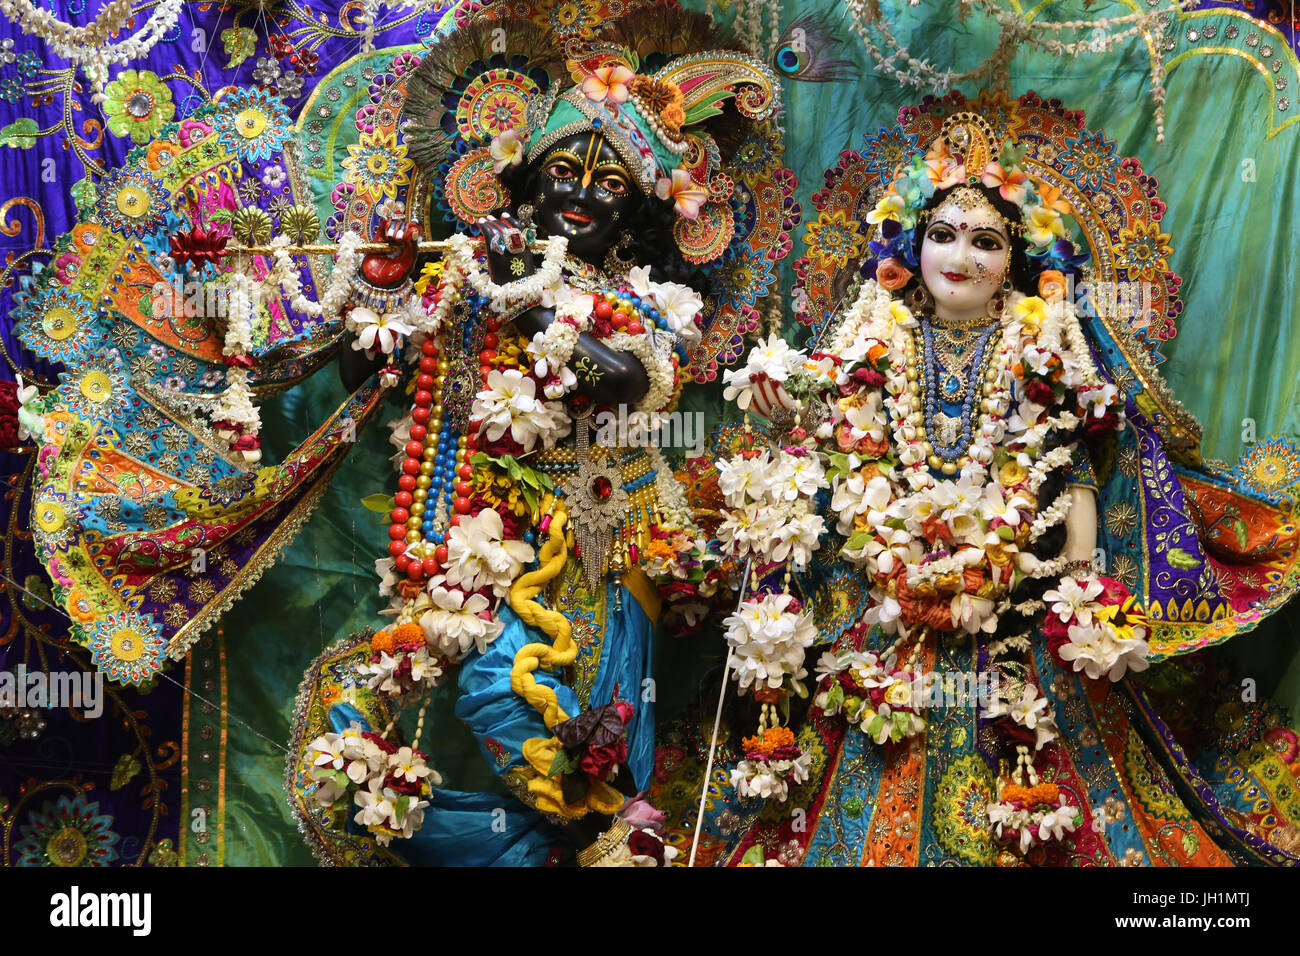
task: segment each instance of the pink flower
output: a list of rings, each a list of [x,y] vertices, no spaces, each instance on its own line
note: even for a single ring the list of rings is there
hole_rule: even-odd
[[[64,285],[70,285],[75,278],[80,268],[82,261],[81,256],[70,252],[59,256],[55,263],[55,274],[58,282]]]
[[[190,120],[186,120],[181,123],[178,136],[181,146],[187,148],[208,138],[214,132],[213,127],[206,123]]]
[[[1008,173],[998,162],[990,162],[985,168],[981,175],[981,181],[985,186],[998,189],[1002,198],[1018,205],[1023,203],[1027,195],[1025,184],[1028,180],[1027,174],[1020,167],[1015,167]]]
[[[603,102],[607,100],[615,104],[621,104],[627,101],[629,96],[628,82],[633,78],[634,74],[628,67],[618,64],[598,68],[583,81],[581,88],[583,95],[593,102]]]
[[[964,167],[951,160],[943,160],[927,159],[926,164],[926,175],[937,191],[956,185],[964,179]]]
[[[708,196],[707,192],[696,184],[688,171],[679,168],[673,170],[671,178],[666,177],[658,179],[655,189],[656,195],[663,200],[673,200],[678,214],[683,218],[694,219],[698,216],[701,208]]]

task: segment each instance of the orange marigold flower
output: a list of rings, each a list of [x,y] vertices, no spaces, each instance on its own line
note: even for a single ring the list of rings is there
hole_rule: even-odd
[[[396,639],[395,634],[391,631],[380,631],[373,635],[370,642],[372,653],[387,653],[391,655],[395,653],[396,648],[399,642]]]
[[[793,732],[787,727],[774,727],[767,730],[764,736],[764,742],[774,750],[781,747],[794,745],[795,739]]]

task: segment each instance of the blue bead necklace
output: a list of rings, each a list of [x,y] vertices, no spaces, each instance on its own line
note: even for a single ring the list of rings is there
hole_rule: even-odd
[[[969,364],[964,369],[964,378],[947,371],[941,384],[939,375],[940,365],[934,343],[934,332],[929,319],[922,319],[920,323],[923,338],[925,411],[924,422],[927,436],[935,453],[946,462],[954,462],[966,453],[973,438],[973,417],[979,394],[978,381],[984,369],[990,340],[1000,324],[995,319],[981,332]],[[960,435],[952,444],[942,444],[933,418],[941,411],[941,401],[945,399],[954,402],[961,398]]]

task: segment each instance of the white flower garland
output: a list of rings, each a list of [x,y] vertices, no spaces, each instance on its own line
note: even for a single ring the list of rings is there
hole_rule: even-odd
[[[109,66],[114,63],[125,63],[145,56],[178,22],[183,0],[160,0],[144,27],[124,41],[112,43],[107,39],[123,30],[131,15],[132,0],[111,0],[92,23],[82,27],[76,27],[55,18],[50,11],[37,7],[29,0],[0,0],[0,12],[21,25],[25,33],[45,40],[55,54],[80,65],[94,86],[92,102],[103,102]]]
[[[693,514],[681,485],[664,458],[659,447],[652,445],[646,450],[651,466],[656,472],[655,487],[659,505],[659,510],[669,527],[679,528],[692,534],[697,534],[699,530],[695,523]]]
[[[362,243],[361,237],[353,229],[340,237],[336,261],[324,294],[317,302],[312,302],[303,294],[299,272],[288,251],[289,241],[287,236],[278,236],[270,243],[274,249],[275,266],[266,281],[278,285],[295,310],[307,315],[330,321],[336,319],[351,295],[355,277],[362,258],[358,250]]]
[[[1068,490],[1063,492],[1049,507],[1039,509],[1038,513],[1030,527],[1029,541],[1033,543],[1050,529],[1067,518],[1072,506],[1073,498]]]
[[[532,275],[501,285],[494,283],[475,258],[473,242],[466,236],[458,233],[450,237],[447,258],[468,281],[478,294],[489,299],[489,307],[493,312],[501,313],[539,303],[545,289],[557,287],[562,279],[562,268],[568,240],[560,235],[544,240],[545,250],[542,264]]]

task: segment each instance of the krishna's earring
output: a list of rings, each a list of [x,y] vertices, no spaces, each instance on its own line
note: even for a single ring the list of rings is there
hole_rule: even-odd
[[[529,202],[518,207],[518,214],[520,225],[526,230],[533,225],[533,217],[535,213],[535,206]]]
[[[621,251],[631,246],[636,234],[631,229],[624,229],[615,244],[607,251],[603,264],[604,271],[609,275],[624,274],[636,263],[634,259],[625,259],[620,255]]]

